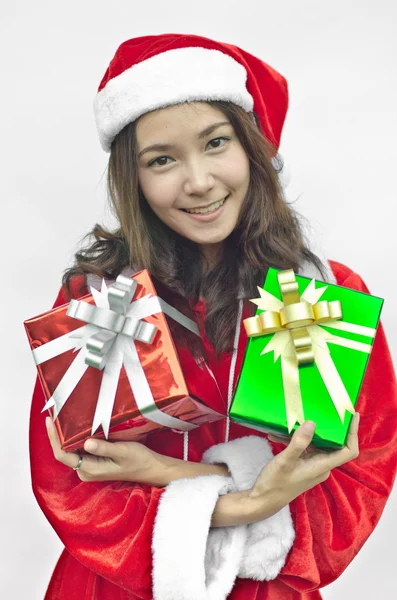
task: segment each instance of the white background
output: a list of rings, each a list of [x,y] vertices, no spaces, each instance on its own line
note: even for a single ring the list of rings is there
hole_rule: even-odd
[[[62,2],[1,2],[1,162],[2,166],[1,275],[2,346],[1,431],[2,482],[0,516],[0,594],[1,598],[41,600],[62,546],[36,504],[31,491],[28,455],[28,419],[35,372],[22,321],[49,309],[55,299],[63,270],[70,262],[80,239],[98,221],[110,222],[105,206],[104,177],[107,157],[98,144],[91,103],[102,76],[119,43],[131,37],[166,32],[195,33],[237,45],[257,55],[281,72],[290,82],[290,106],[280,150],[285,160],[288,197],[315,227],[326,254],[359,272],[373,293],[386,299],[382,318],[394,357],[397,353],[396,283],[395,174],[397,128],[396,109],[397,4],[391,0],[276,1],[150,1],[146,2],[90,0]],[[397,522],[397,496],[394,490],[378,526],[358,556],[339,579],[322,592],[327,600],[358,597],[362,600],[397,597],[394,553]]]

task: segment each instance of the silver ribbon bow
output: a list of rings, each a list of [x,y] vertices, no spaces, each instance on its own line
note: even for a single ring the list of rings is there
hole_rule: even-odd
[[[71,317],[83,321],[86,325],[51,341],[33,350],[36,366],[71,349],[80,350],[42,411],[54,407],[53,416],[54,421],[89,366],[104,371],[92,426],[91,436],[101,425],[107,439],[121,368],[124,366],[138,409],[145,418],[164,426],[182,431],[188,431],[198,426],[168,415],[157,408],[137,351],[134,339],[151,345],[155,337],[158,328],[142,319],[163,312],[197,335],[199,335],[198,327],[194,322],[160,298],[150,294],[132,302],[137,286],[137,281],[119,274],[115,283],[107,288],[104,279],[100,292],[94,288],[90,289],[96,305],[72,298],[66,314]]]

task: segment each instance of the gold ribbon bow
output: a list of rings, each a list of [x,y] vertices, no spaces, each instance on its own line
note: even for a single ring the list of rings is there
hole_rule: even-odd
[[[350,398],[330,355],[328,342],[370,354],[371,345],[337,336],[323,329],[320,325],[326,325],[333,328],[374,338],[376,330],[371,328],[342,321],[342,307],[339,301],[319,301],[328,286],[316,289],[314,278],[300,296],[294,271],[291,269],[277,273],[283,302],[265,290],[258,288],[261,297],[250,300],[265,312],[243,320],[248,337],[255,337],[275,333],[273,337],[260,354],[274,352],[274,361],[281,357],[282,376],[286,405],[288,431],[291,432],[296,422],[301,423],[305,421],[299,381],[299,366],[315,363],[320,373],[340,418],[343,424],[346,410],[354,415],[355,410]]]

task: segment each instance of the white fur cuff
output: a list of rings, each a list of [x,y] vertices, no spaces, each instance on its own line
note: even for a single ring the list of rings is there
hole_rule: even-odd
[[[232,589],[243,555],[247,531],[245,526],[210,529],[212,514],[219,496],[235,489],[232,479],[215,475],[209,475],[186,479],[177,480],[168,485],[160,500],[154,527],[152,544],[153,558],[153,600],[224,600]]]
[[[295,536],[294,528],[288,505],[272,516],[262,521],[247,525],[247,536],[243,556],[237,576],[263,581],[274,579],[283,567],[288,553],[292,547]],[[267,439],[256,436],[247,436],[232,441],[214,446],[205,452],[202,462],[209,464],[222,463],[227,465],[238,490],[247,490],[253,486],[263,466],[273,458],[273,454]]]

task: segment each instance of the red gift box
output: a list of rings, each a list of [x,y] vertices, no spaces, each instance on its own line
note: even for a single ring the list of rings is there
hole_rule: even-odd
[[[39,377],[47,402],[46,406],[55,420],[62,448],[66,450],[82,449],[87,437],[107,438],[113,440],[139,440],[148,433],[163,427],[184,431],[225,417],[209,406],[222,406],[223,402],[216,380],[206,364],[204,347],[187,301],[170,292],[166,287],[156,282],[156,289],[147,271],[142,270],[131,278],[120,276],[108,289],[103,281],[101,292],[91,288],[92,293],[24,322],[37,367]]]

